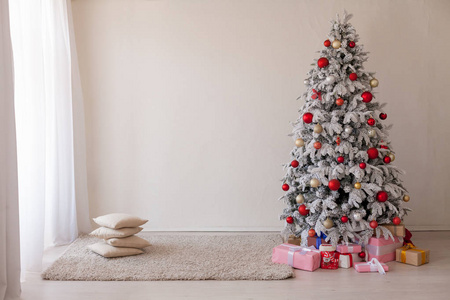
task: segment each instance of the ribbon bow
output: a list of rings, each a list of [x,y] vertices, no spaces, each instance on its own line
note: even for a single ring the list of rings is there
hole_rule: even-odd
[[[324,240],[328,237],[323,233],[322,233],[319,235],[318,236],[316,232],[315,236],[316,238],[316,249],[319,249],[321,244],[322,244],[322,239],[324,239]]]
[[[417,247],[411,243],[406,243],[403,247],[404,250],[413,249]]]
[[[314,89],[312,89],[313,93],[314,94],[310,97],[313,99],[317,99],[318,97],[318,100],[322,100],[321,92],[319,92]]]
[[[379,261],[378,259],[374,258],[373,258],[368,262],[366,263],[371,267],[373,266],[377,268],[378,272],[383,275],[387,274],[386,273],[382,265]]]
[[[412,236],[411,232],[407,229],[405,229],[405,235],[403,245],[407,245],[405,244],[409,243],[411,244],[414,245],[412,241],[411,240]]]
[[[423,250],[417,248],[414,244],[410,243],[406,243],[401,249],[401,256],[400,258],[402,263],[406,263],[406,251],[411,250],[420,253],[421,260],[421,264],[427,263],[426,262],[426,252]]]

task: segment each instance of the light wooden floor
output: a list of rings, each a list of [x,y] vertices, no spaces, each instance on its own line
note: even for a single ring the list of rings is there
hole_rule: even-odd
[[[417,299],[450,299],[450,231],[440,232],[413,232],[413,241],[417,246],[431,250],[431,260],[429,264],[417,267],[394,262],[388,263],[390,270],[385,276],[373,273],[358,273],[353,269],[324,270],[320,269],[314,272],[310,272],[295,270],[296,278],[278,281],[176,281],[154,282],[67,282],[46,281],[41,280],[38,274],[28,274],[27,280],[23,285],[22,299],[29,300],[80,300],[87,299],[91,300],[164,299],[327,299]],[[53,253],[47,259],[54,260],[57,256]]]

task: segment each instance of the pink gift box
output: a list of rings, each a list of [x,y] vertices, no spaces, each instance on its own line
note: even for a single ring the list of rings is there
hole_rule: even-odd
[[[362,251],[362,249],[361,245],[355,244],[350,244],[346,245],[342,244],[338,244],[337,247],[337,251],[344,254],[347,253],[358,253]]]
[[[320,267],[320,259],[321,261],[320,251],[315,249],[315,247],[304,247],[288,244],[281,244],[273,249],[272,258],[272,262],[276,263],[287,264],[297,269],[309,271],[314,271]]]
[[[380,263],[377,259],[372,259],[371,261],[365,262],[356,262],[353,264],[356,271],[360,273],[371,272],[379,272],[380,274],[384,274],[389,270],[388,266],[384,263]]]
[[[379,238],[373,237],[369,239],[369,242],[366,248],[367,254],[367,262],[374,258],[378,259],[378,261],[383,262],[396,261],[396,249],[402,247],[403,243],[399,240],[398,236],[394,238],[394,241],[390,238],[386,240],[384,237]]]

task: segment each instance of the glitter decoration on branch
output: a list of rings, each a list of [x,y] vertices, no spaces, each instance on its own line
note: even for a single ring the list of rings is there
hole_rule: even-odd
[[[299,99],[304,103],[299,111],[299,118],[294,124],[293,134],[295,145],[290,159],[286,164],[286,174],[282,179],[284,194],[280,199],[287,204],[281,215],[281,219],[286,221],[283,236],[299,235],[304,246],[310,235],[325,235],[328,243],[336,245],[338,241],[367,243],[373,234],[389,237],[389,231],[384,230],[383,225],[402,222],[409,209],[402,206],[411,199],[400,178],[402,171],[393,165],[395,157],[388,131],[387,116],[384,105],[378,101],[383,95],[374,96],[379,83],[373,72],[366,71],[363,65],[368,60],[368,55],[355,29],[349,22],[351,15],[345,13],[332,21],[331,28],[319,49],[316,62],[308,73],[305,81],[306,89]]]

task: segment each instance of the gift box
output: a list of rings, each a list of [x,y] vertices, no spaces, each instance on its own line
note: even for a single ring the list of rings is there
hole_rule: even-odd
[[[396,249],[396,261],[416,266],[420,266],[421,265],[429,262],[430,250],[426,250],[420,249],[416,247],[413,244],[409,243],[404,246],[400,248]]]
[[[325,240],[327,236],[326,235],[322,233],[320,236],[320,237],[316,234],[315,236],[311,237],[308,236],[307,241],[307,243],[308,247],[313,246],[317,249],[319,249],[321,244],[326,244],[326,242]]]
[[[337,247],[337,251],[342,254],[349,253],[358,253],[362,251],[362,249],[361,245],[355,244],[346,244],[348,245],[342,244],[338,244]]]
[[[366,245],[367,257],[367,262],[374,258],[381,262],[385,262],[394,261],[396,258],[396,249],[401,247],[403,244],[398,237],[394,237],[394,241],[390,238],[386,239],[383,237],[377,238],[372,236],[369,240],[368,245]]]
[[[339,268],[349,268],[353,267],[353,264],[357,262],[363,262],[364,260],[363,258],[359,257],[358,253],[335,253],[335,257],[337,255],[339,256],[339,260],[338,264]]]
[[[406,232],[405,231],[405,226],[402,224],[398,225],[390,224],[385,224],[383,225],[379,225],[387,229],[391,232],[393,236],[402,237],[404,237]]]
[[[297,269],[309,271],[314,271],[320,267],[321,256],[318,250],[313,247],[304,247],[287,244],[281,244],[273,249],[272,258],[272,262],[276,263],[287,264]]]
[[[351,268],[353,265],[353,258],[352,253],[340,253],[338,252],[334,255],[336,256],[337,254],[339,261],[338,259],[338,264],[339,268]]]
[[[366,262],[358,262],[354,263],[354,267],[355,269],[358,273],[373,272],[379,272],[380,274],[384,274],[389,270],[388,266],[384,263],[382,263],[375,258],[372,258],[370,261]]]
[[[301,244],[301,238],[299,237],[294,236],[296,235],[290,235],[288,240],[287,243],[290,244],[300,246]]]
[[[333,245],[329,244],[321,244],[319,248],[320,248],[321,262],[320,264],[321,268],[326,269],[337,269],[339,266],[339,253],[335,252],[336,248]]]

